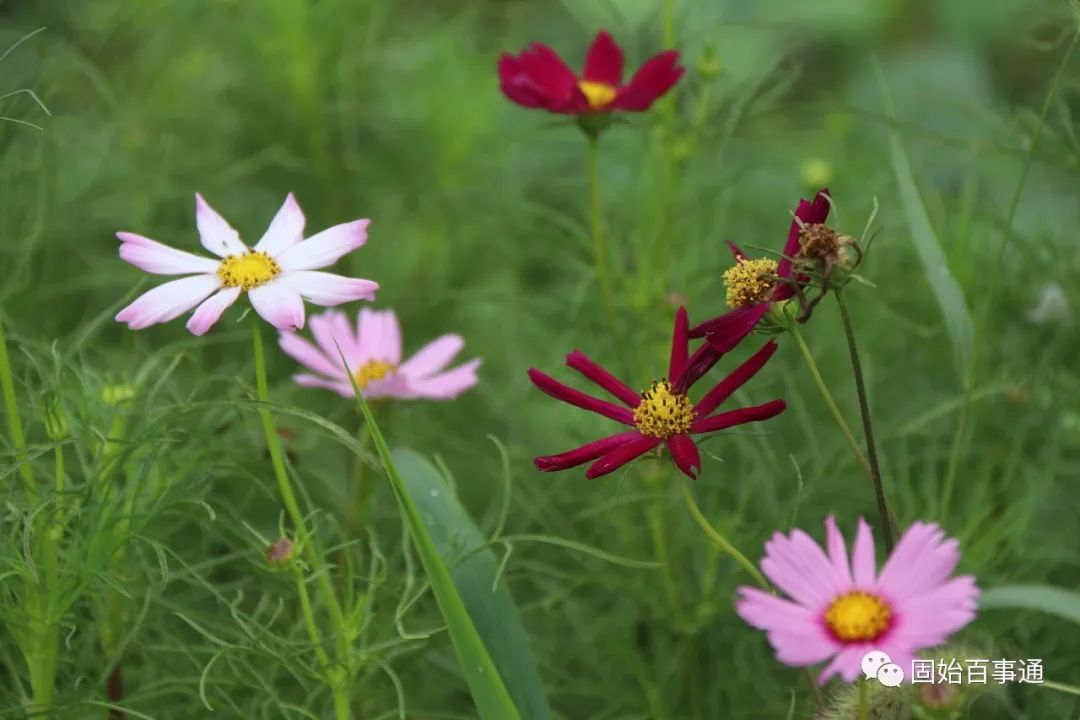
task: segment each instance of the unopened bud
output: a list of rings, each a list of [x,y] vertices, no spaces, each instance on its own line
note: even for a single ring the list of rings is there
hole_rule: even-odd
[[[268,563],[274,566],[283,566],[293,559],[295,552],[295,547],[292,541],[287,537],[281,537],[276,540],[267,547],[265,554]]]

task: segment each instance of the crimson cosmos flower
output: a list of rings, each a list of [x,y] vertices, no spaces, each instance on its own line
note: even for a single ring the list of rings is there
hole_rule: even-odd
[[[711,414],[726,399],[760,370],[776,350],[776,341],[770,341],[693,405],[688,397],[687,390],[710,369],[724,353],[733,348],[754,326],[739,319],[725,326],[723,339],[704,344],[690,357],[688,350],[688,315],[681,307],[676,316],[667,380],[654,381],[647,390],[639,394],[576,349],[567,356],[566,363],[618,399],[623,405],[600,399],[562,384],[536,369],[528,369],[529,377],[539,389],[557,399],[607,417],[632,428],[560,454],[535,458],[535,467],[544,472],[564,470],[595,460],[586,473],[587,478],[601,477],[665,443],[679,469],[693,479],[700,468],[700,455],[691,435],[715,432],[745,423],[767,420],[784,411],[787,404],[778,399],[760,405]]]
[[[737,263],[723,274],[727,303],[733,310],[716,318],[703,322],[690,330],[690,337],[694,338],[706,336],[710,337],[733,322],[755,324],[766,314],[772,302],[779,302],[789,299],[795,294],[789,282],[784,281],[792,276],[792,260],[800,251],[800,225],[814,225],[824,223],[831,207],[829,189],[823,188],[816,193],[812,201],[800,199],[789,232],[788,238],[779,261],[768,258],[749,259],[734,243],[728,243]],[[782,280],[774,280],[769,276],[776,276]]]
[[[622,84],[624,59],[622,50],[607,31],[600,30],[587,53],[583,74],[579,77],[549,46],[535,42],[518,56],[504,53],[499,57],[498,67],[501,89],[505,96],[516,104],[529,108],[542,108],[554,113],[574,115],[614,111],[644,111],[674,86],[684,73],[684,68],[678,65],[678,51],[669,50],[660,53],[647,60],[627,84]]]

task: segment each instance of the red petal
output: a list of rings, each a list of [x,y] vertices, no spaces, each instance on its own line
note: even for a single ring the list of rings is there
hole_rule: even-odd
[[[730,241],[726,243],[737,261],[741,261],[749,258],[745,254],[737,245]]]
[[[627,463],[658,446],[662,440],[658,438],[639,435],[638,439],[627,442],[615,448],[603,456],[592,465],[586,473],[586,478],[593,479],[605,475],[618,469]]]
[[[529,368],[528,373],[533,383],[541,390],[547,394],[559,400],[596,413],[612,419],[627,425],[633,425],[633,414],[631,410],[597,398],[562,384],[545,374],[535,369]]]
[[[775,340],[767,343],[758,351],[726,377],[706,394],[695,406],[695,414],[699,417],[707,416],[757,373],[774,354],[778,346]]]
[[[576,75],[550,47],[535,42],[530,48],[525,51],[517,58],[521,72],[545,99],[548,103],[544,106],[554,112],[565,112],[578,91]]]
[[[613,108],[630,111],[646,111],[660,97],[667,93],[678,81],[685,69],[678,65],[678,51],[669,50],[660,53],[647,61],[632,78],[629,83],[620,90],[613,104]]]
[[[788,277],[791,270],[791,261],[787,258],[793,258],[801,248],[799,241],[800,220],[804,224],[816,224],[825,222],[831,207],[830,197],[828,188],[823,188],[816,193],[812,203],[801,198],[794,213],[797,220],[793,219],[787,240],[783,250],[783,255],[778,264],[777,275],[781,277]],[[788,298],[792,294],[789,290]]]
[[[515,103],[528,108],[545,108],[548,104],[543,93],[521,69],[520,64],[517,59],[510,55],[505,53],[499,58],[498,67],[501,90],[506,97]]]
[[[689,435],[683,434],[671,436],[667,441],[667,446],[674,461],[681,471],[692,479],[696,479],[696,473],[700,468],[700,455],[696,445]]]
[[[639,394],[634,392],[631,388],[589,358],[583,353],[576,349],[566,356],[566,365],[580,372],[586,377],[632,408],[636,408],[641,400]]]
[[[673,389],[677,392],[685,392],[712,368],[720,358],[723,355],[707,342],[701,345],[688,360],[682,373],[673,380]]]
[[[585,79],[591,82],[603,83],[617,87],[622,84],[623,62],[623,52],[607,30],[602,30],[596,34],[596,38],[585,57]]]
[[[688,359],[688,316],[685,308],[680,306],[677,312],[674,328],[669,365],[668,377],[673,383],[679,378],[686,368]]]
[[[697,338],[709,335],[717,336],[715,342],[721,347],[727,347],[722,352],[728,352],[752,329],[768,310],[768,303],[760,303],[735,309],[694,326],[689,332],[689,337]],[[729,347],[720,341],[724,337],[733,339]]]
[[[698,418],[694,423],[691,429],[691,433],[701,433],[714,432],[746,423],[768,420],[786,410],[786,402],[778,399],[761,405],[737,409],[706,418]]]
[[[570,451],[555,455],[536,457],[533,462],[539,471],[546,472],[563,470],[575,467],[597,458],[623,444],[642,436],[636,431],[629,431],[600,439]]]

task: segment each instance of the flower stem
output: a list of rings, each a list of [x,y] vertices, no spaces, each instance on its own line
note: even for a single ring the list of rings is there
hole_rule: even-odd
[[[366,459],[361,455],[357,454],[354,461],[352,476],[352,501],[346,525],[349,529],[350,538],[357,538],[366,524],[370,514],[370,502],[373,485],[365,482]],[[364,422],[357,433],[358,442],[366,450],[370,444],[370,427]]]
[[[16,463],[20,460],[26,446],[23,428],[15,394],[14,384],[7,350],[6,339],[2,321],[0,321],[0,387],[2,391],[7,419],[7,423],[13,447],[16,453]],[[37,495],[33,474],[29,462],[24,459],[19,468],[19,472],[23,479],[31,504],[36,503]]]
[[[695,499],[688,483],[684,481],[681,484],[685,500],[690,513],[694,519],[714,544],[727,553],[744,569],[752,576],[756,583],[764,589],[769,590],[770,586],[762,574],[746,557],[743,553],[736,548],[719,532],[712,526],[702,512]]]
[[[663,0],[663,17],[662,21],[663,35],[663,46],[666,50],[675,48],[675,35],[674,22],[675,0]]]
[[[850,353],[864,431],[871,478],[873,485],[881,524],[885,550],[887,555],[892,551],[894,537],[890,514],[882,482],[865,383],[852,322],[847,304],[842,290],[837,288],[834,292],[840,311]]]
[[[589,135],[588,167],[591,229],[593,244],[594,265],[602,299],[605,318],[614,336],[618,337],[615,308],[607,260],[599,186],[599,139],[596,134]]]
[[[317,657],[323,665],[325,679],[334,694],[335,716],[337,720],[351,720],[348,710],[352,672],[350,636],[341,606],[336,596],[325,561],[306,525],[290,481],[272,415],[265,405],[269,400],[263,345],[261,335],[260,320],[253,314],[252,321],[253,353],[255,366],[257,398],[261,404],[259,412],[273,468],[287,513],[295,527],[297,539],[316,580],[316,588],[323,603],[329,611],[331,622],[336,638],[336,668],[322,647],[303,576],[298,566],[294,565],[297,576],[297,584],[305,620]]]
[[[822,376],[806,342],[795,323],[791,323],[788,328],[794,338],[807,365],[825,401],[857,460],[861,463],[868,474],[872,475],[869,462],[861,449],[850,428],[847,424],[838,406]]]
[[[864,678],[860,678],[858,682],[858,720],[869,720],[869,709],[868,686],[867,682]]]

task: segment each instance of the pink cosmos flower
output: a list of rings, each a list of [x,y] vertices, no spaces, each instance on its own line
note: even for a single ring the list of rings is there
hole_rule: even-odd
[[[327,307],[355,300],[373,300],[379,284],[370,280],[349,278],[316,270],[330,265],[365,243],[369,220],[363,219],[334,226],[304,240],[305,218],[293,194],[289,194],[259,242],[251,248],[241,241],[238,233],[197,192],[196,196],[196,224],[203,247],[217,256],[216,260],[178,250],[132,232],[119,232],[121,258],[147,272],[160,275],[188,275],[149,290],[118,313],[115,319],[136,330],[171,320],[195,308],[186,326],[194,335],[203,335],[216,323],[224,311],[246,291],[255,312],[280,330],[291,331],[302,328],[305,320],[304,300]]]
[[[380,311],[361,309],[355,331],[343,311],[331,311],[310,317],[310,325],[315,340],[314,344],[293,333],[282,333],[279,340],[282,350],[298,362],[317,374],[296,374],[293,379],[302,386],[327,388],[345,397],[353,397],[354,390],[342,360],[343,356],[365,398],[395,397],[404,399],[419,398],[442,400],[454,398],[477,383],[477,369],[481,363],[481,359],[474,359],[448,370],[447,366],[465,344],[460,336],[451,334],[443,335],[423,347],[402,363],[402,335],[396,315],[392,310]]]
[[[819,676],[822,683],[837,674],[850,683],[859,676],[862,657],[871,650],[884,651],[899,667],[907,669],[918,650],[942,644],[948,636],[967,625],[974,617],[979,591],[972,576],[950,577],[960,558],[957,539],[948,539],[937,524],[916,522],[905,532],[880,572],[876,572],[874,545],[869,525],[860,518],[850,563],[844,540],[831,516],[826,519],[827,554],[804,531],[794,529],[788,537],[778,532],[766,543],[761,569],[771,582],[792,600],[784,599],[755,588],[740,587],[735,611],[750,625],[765,631],[779,661],[790,666],[806,666],[832,659]]]

